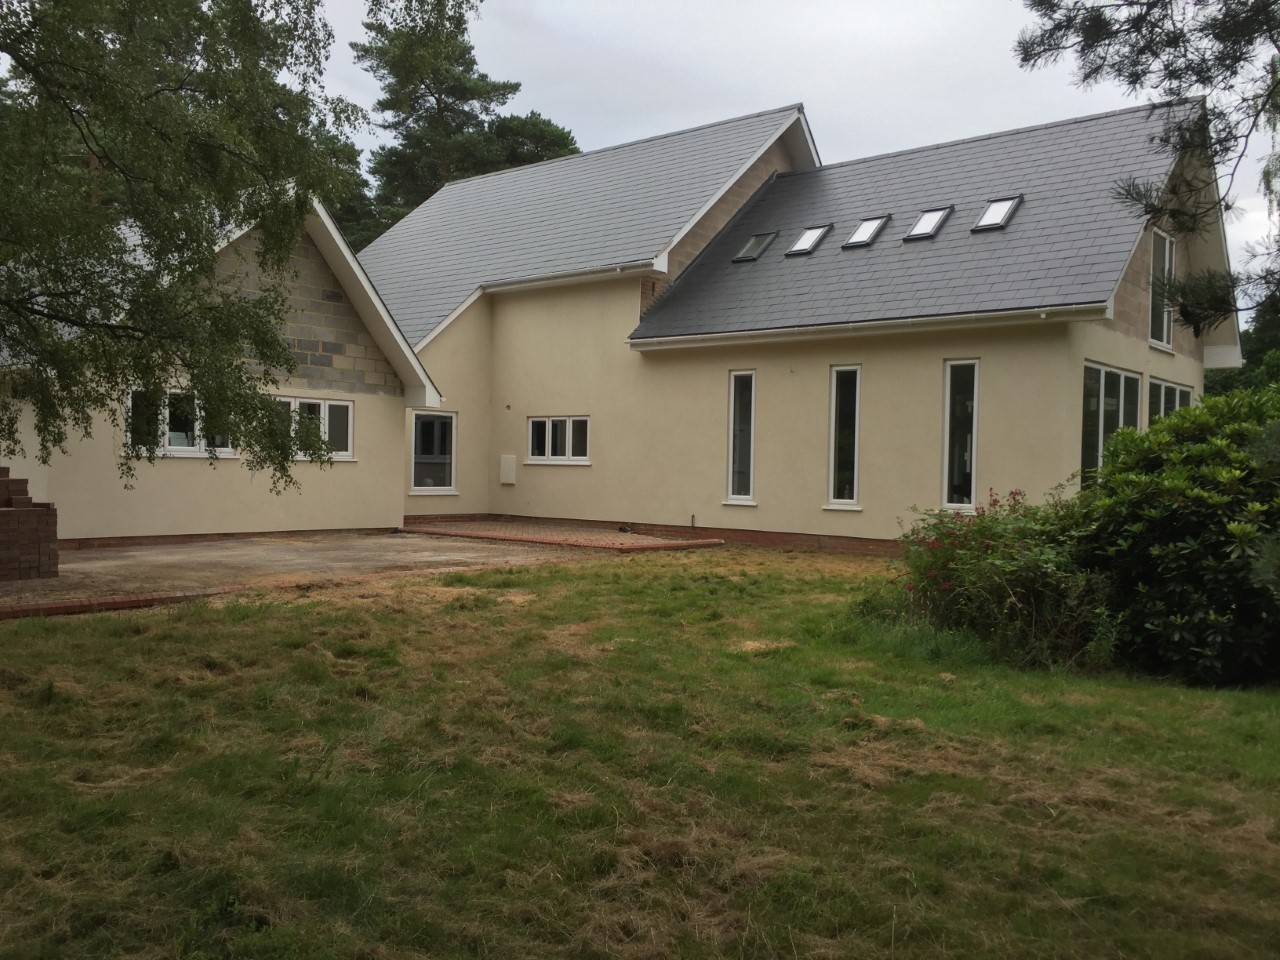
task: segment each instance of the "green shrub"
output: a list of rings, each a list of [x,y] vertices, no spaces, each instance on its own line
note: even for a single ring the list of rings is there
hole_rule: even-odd
[[[1275,536],[1280,529],[1280,476],[1267,452],[1268,426],[1280,420],[1280,385],[1263,390],[1238,392],[1211,398],[1155,422],[1146,434],[1121,430],[1111,439],[1091,497],[1097,520],[1085,543],[1095,567],[1106,570],[1112,582],[1111,607],[1126,619],[1120,654],[1140,668],[1205,683],[1263,682],[1280,678],[1280,602],[1259,573],[1269,569]]]
[[[1080,534],[1089,525],[1090,495],[1069,500],[1055,496],[1043,505],[1030,505],[1019,490],[1002,499],[994,494],[971,514],[946,511],[929,511],[902,537],[908,607],[937,628],[970,632],[988,645],[993,657],[1019,666],[1043,666],[1107,660],[1115,627],[1103,604],[1109,592],[1104,573],[1083,569],[1078,560]]]

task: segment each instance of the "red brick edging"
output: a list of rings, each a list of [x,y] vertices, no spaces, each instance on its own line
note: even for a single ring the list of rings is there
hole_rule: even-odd
[[[548,546],[559,546],[603,550],[624,554],[642,552],[683,550],[705,548],[724,545],[724,541],[719,539],[670,539],[660,543],[622,544],[573,539],[458,531],[454,529],[436,529],[429,526],[407,526],[402,528],[401,532],[421,535],[536,544]]]
[[[234,592],[245,587],[219,587],[200,590],[159,593],[115,595],[111,596],[49,600],[0,605],[0,620],[45,616],[59,616],[145,608],[169,604],[181,603]]]
[[[343,534],[368,535],[384,535],[399,532],[397,527],[374,527],[370,528],[335,528],[275,531],[255,531],[211,533],[127,536],[59,539],[58,545],[61,550],[84,550],[88,549],[172,545],[258,538],[324,536]]]
[[[404,516],[404,529],[429,526],[436,523],[451,523],[468,521],[517,522],[613,529],[625,524],[636,534],[693,542],[715,539],[721,542],[758,546],[807,549],[825,552],[892,558],[901,557],[901,546],[898,541],[823,534],[813,534],[713,527],[654,524],[635,521],[607,521],[492,514],[449,515],[445,514],[423,515]],[[580,545],[558,540],[550,541],[551,545]],[[580,546],[600,546],[596,544],[584,543]],[[448,536],[463,536],[451,531]]]

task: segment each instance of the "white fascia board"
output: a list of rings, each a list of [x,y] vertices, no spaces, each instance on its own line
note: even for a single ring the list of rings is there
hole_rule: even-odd
[[[484,294],[484,286],[479,286],[456,308],[442,321],[433,328],[413,346],[415,353],[419,352],[430,343],[433,339],[462,314]]]
[[[416,343],[414,349],[419,352],[450,324],[460,316],[483,294],[542,289],[579,283],[608,280],[636,274],[646,274],[654,270],[654,261],[645,259],[638,261],[523,279],[490,281],[480,285],[452,312]]]
[[[795,109],[773,135],[767,138],[739,169],[729,178],[677,232],[654,259],[654,270],[665,274],[668,270],[668,254],[701,220],[715,205],[767,151],[798,123],[803,131],[811,154],[809,159],[815,167],[818,163],[816,150],[802,110]],[[803,167],[803,163],[797,163],[797,167]]]
[[[969,313],[934,317],[852,322],[809,327],[793,327],[762,331],[751,331],[627,340],[631,349],[639,352],[663,350],[811,341],[900,332],[920,332],[965,330],[1101,319],[1105,316],[1105,303],[1092,303],[1000,313]]]
[[[406,406],[439,408],[442,404],[443,398],[386,307],[379,294],[325,207],[318,198],[313,200],[313,215],[307,217],[306,228],[346,291],[369,332],[404,385]]]
[[[1203,364],[1205,369],[1238,369],[1244,366],[1241,349],[1238,343],[1232,344],[1205,344],[1204,349],[1204,359]]]

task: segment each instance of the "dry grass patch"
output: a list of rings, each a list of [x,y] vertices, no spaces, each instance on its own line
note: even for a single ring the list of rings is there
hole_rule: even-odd
[[[610,957],[1228,957],[1264,956],[1276,939],[1278,778],[1268,748],[1280,734],[1280,715],[1265,695],[1184,691],[1131,681],[1022,675],[864,630],[853,640],[841,626],[849,584],[880,561],[737,549],[590,559],[578,564],[341,581],[195,607],[0,628],[0,958],[70,955],[202,958],[491,956]]]

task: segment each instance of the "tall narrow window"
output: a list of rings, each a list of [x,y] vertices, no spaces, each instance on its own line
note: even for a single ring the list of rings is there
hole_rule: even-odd
[[[414,414],[414,455],[412,484],[415,492],[450,493],[455,492],[454,448],[455,414]]]
[[[830,472],[828,498],[831,504],[857,504],[857,459],[859,388],[859,367],[833,367],[832,372]]]
[[[1173,278],[1174,255],[1174,243],[1173,239],[1157,229],[1152,231],[1152,261],[1150,303],[1150,341],[1164,346],[1172,346],[1172,304],[1165,295],[1163,286]]]
[[[946,432],[944,494],[944,504],[948,507],[971,506],[975,501],[975,466],[976,446],[978,361],[947,361],[946,366]]]
[[[1085,364],[1082,417],[1081,469],[1084,482],[1088,482],[1089,476],[1102,464],[1102,452],[1106,441],[1121,427],[1138,428],[1141,377],[1135,374],[1091,364]]]
[[[751,501],[753,496],[754,384],[754,371],[730,373],[730,469],[729,500]]]

